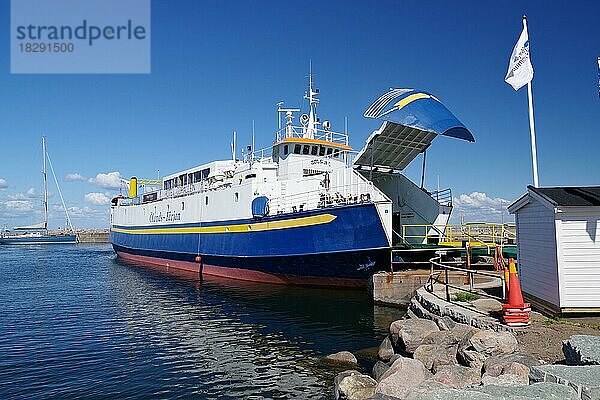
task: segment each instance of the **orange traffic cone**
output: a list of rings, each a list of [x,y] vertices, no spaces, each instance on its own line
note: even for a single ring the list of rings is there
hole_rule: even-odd
[[[516,269],[515,262],[512,258],[509,261],[509,271],[508,287],[507,304],[503,304],[503,317],[504,323],[511,327],[520,326],[528,326],[530,323],[530,315],[531,309],[529,303],[524,303]]]
[[[509,282],[508,301],[508,305],[515,307],[523,307],[524,302],[521,291],[516,268],[515,261],[511,258],[509,261]]]
[[[509,269],[505,266],[504,265],[504,269],[505,287],[506,295],[507,297],[510,289],[509,286],[510,277],[509,273]]]

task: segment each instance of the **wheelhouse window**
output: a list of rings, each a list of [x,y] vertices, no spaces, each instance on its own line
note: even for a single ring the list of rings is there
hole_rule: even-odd
[[[311,155],[316,156],[318,153],[318,146],[314,145],[316,146],[312,146],[311,153]]]
[[[324,156],[325,154],[325,147],[321,146],[319,146],[319,156]]]
[[[286,155],[288,154],[289,150],[289,148],[287,144],[285,146],[284,144],[283,150],[283,154]]]
[[[310,146],[308,145],[304,145],[302,151],[302,152],[304,155],[308,155],[310,152]]]
[[[303,147],[299,144],[296,144],[294,147],[294,154],[300,154],[301,152],[301,147]]]
[[[327,149],[327,154],[328,156],[332,154],[333,150],[333,148],[329,147]]]
[[[340,153],[339,150],[340,149],[334,149],[333,153],[333,157],[335,158],[339,158]]]

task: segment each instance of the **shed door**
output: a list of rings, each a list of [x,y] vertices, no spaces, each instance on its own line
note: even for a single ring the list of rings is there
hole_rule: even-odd
[[[559,232],[559,263],[561,283],[561,308],[595,308],[600,307],[600,212],[595,215],[581,216],[564,215],[558,222],[560,226]]]

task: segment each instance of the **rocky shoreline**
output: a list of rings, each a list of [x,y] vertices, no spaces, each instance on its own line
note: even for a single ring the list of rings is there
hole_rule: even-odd
[[[510,331],[483,329],[457,322],[447,315],[433,319],[421,318],[410,312],[408,318],[391,323],[388,336],[384,339],[378,349],[376,361],[370,374],[364,374],[355,369],[349,369],[338,374],[334,381],[334,399],[361,400],[367,399],[392,400],[396,399],[417,400],[454,399],[600,399],[600,336],[586,335],[577,335],[564,342],[563,349],[567,365],[551,365],[527,353],[517,340],[516,334]],[[328,361],[356,365],[356,358],[350,352],[341,352],[326,357]]]

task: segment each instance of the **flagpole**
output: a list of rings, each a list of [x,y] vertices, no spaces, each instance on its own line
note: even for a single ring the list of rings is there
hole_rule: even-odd
[[[533,169],[534,187],[539,187],[538,175],[537,164],[537,159],[536,144],[535,131],[533,110],[532,91],[531,81],[527,84],[528,90],[529,115],[529,118],[531,141],[532,157]]]
[[[531,143],[533,170],[534,187],[539,187],[537,161],[536,141],[535,134],[534,116],[533,111],[532,86],[531,80],[527,83],[528,97],[529,121],[530,128]],[[528,37],[527,25],[527,21],[526,16],[523,16],[523,25]]]

